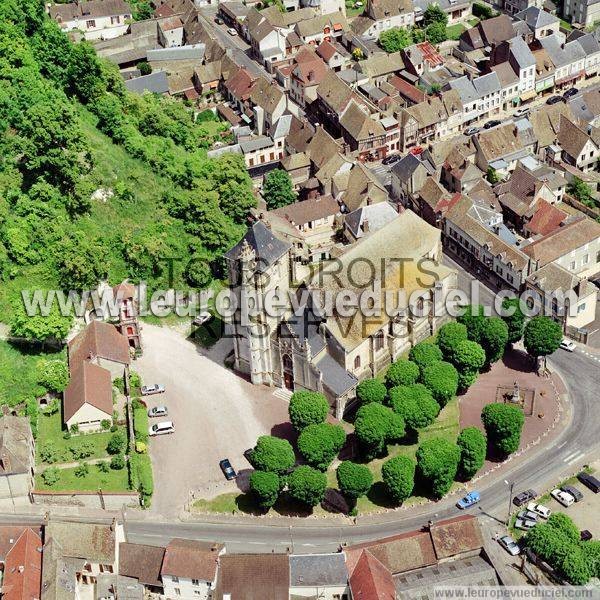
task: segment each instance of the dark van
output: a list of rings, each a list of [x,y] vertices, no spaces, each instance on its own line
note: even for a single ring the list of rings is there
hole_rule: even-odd
[[[577,476],[577,478],[581,483],[587,487],[592,491],[596,493],[600,492],[600,482],[597,478],[592,475],[585,472],[580,472]]]

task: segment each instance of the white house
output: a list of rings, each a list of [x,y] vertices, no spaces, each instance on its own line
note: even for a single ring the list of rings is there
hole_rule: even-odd
[[[125,34],[128,30],[131,17],[131,9],[129,4],[123,0],[92,0],[85,2],[74,2],[66,4],[54,4],[49,7],[49,14],[60,26],[63,31],[67,32],[78,30],[82,32],[86,40],[98,40],[111,39]]]
[[[184,539],[174,539],[166,546],[161,572],[161,577],[164,588],[164,596],[169,599],[176,600],[208,600],[215,587],[217,578],[219,556],[225,552],[225,545]]]

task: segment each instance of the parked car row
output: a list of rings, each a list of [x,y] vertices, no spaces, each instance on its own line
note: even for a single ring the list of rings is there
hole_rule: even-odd
[[[148,430],[149,436],[154,436],[174,433],[175,429],[172,421],[161,421],[150,426]],[[164,393],[165,391],[165,386],[160,384],[152,384],[140,387],[142,396],[147,396]],[[164,417],[168,416],[168,408],[165,404],[151,407],[147,412],[149,418]]]

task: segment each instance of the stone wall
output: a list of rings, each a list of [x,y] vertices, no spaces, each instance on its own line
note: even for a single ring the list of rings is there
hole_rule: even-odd
[[[140,507],[139,493],[135,492],[109,493],[89,492],[62,492],[40,491],[32,491],[31,498],[33,503],[39,505],[64,506],[91,508],[106,510],[119,510],[125,507]]]

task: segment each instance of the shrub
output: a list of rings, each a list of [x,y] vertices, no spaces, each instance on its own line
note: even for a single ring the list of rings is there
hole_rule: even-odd
[[[385,383],[388,388],[403,385],[411,385],[417,382],[420,372],[419,367],[415,362],[408,360],[400,359],[391,364],[385,376]]]
[[[81,478],[85,477],[89,474],[90,468],[89,470],[89,465],[86,463],[81,463],[75,468],[74,473],[76,477]]]
[[[62,360],[41,360],[37,366],[37,382],[46,389],[53,392],[62,392],[67,387],[69,380],[69,374],[66,362]]]
[[[390,496],[395,503],[400,504],[410,497],[413,491],[416,465],[413,460],[405,456],[397,456],[385,462],[382,467],[382,479]]]
[[[493,17],[494,13],[492,9],[488,5],[476,2],[473,3],[472,11],[474,16],[480,18],[481,20],[485,20]]]
[[[141,442],[136,442],[135,445],[135,449],[137,453],[146,453],[147,451],[147,446],[145,443]]]
[[[323,500],[327,486],[327,477],[324,473],[309,466],[300,466],[288,477],[288,489],[291,497],[309,506],[315,506]]]
[[[342,447],[345,441],[345,433],[343,429],[340,425],[334,425],[326,423],[320,423],[307,426],[299,435],[297,444],[299,452],[310,465],[321,470],[326,470]]]
[[[419,366],[420,371],[422,371],[428,366],[438,361],[442,360],[442,353],[439,347],[433,343],[424,341],[426,342],[420,342],[411,348],[409,355],[409,359],[414,362]]]
[[[443,407],[456,395],[459,383],[459,374],[452,364],[443,361],[439,361],[423,369],[422,377],[421,379],[423,384],[431,393],[438,404]]]
[[[38,431],[39,407],[38,403],[36,398],[30,398],[26,400],[26,405],[25,414],[29,419],[30,424],[32,431],[32,435],[34,439],[37,439]]]
[[[76,423],[75,423],[71,425],[70,430],[72,434],[78,434],[79,432],[79,425]]]
[[[54,467],[50,467],[43,471],[41,476],[44,481],[48,486],[52,486],[56,484],[60,479],[60,469]]]
[[[579,543],[580,539],[580,533],[579,529],[570,517],[563,513],[552,513],[547,522],[552,528],[559,531],[573,543]]]
[[[414,431],[425,427],[431,424],[435,419],[439,412],[440,408],[429,390],[422,384],[415,384],[411,385],[397,386],[389,391],[390,403],[395,413],[401,415],[406,425]]]
[[[259,506],[264,509],[269,509],[274,505],[278,498],[280,490],[280,485],[279,476],[274,472],[254,471],[249,478],[250,489],[254,495]]]
[[[62,455],[53,441],[48,441],[40,447],[40,457],[43,462],[50,464],[60,461],[62,459]]]
[[[77,442],[72,443],[69,448],[69,449],[75,460],[91,457],[95,450],[95,447],[93,442],[84,439],[84,440]]]
[[[480,332],[480,343],[486,355],[486,362],[488,365],[498,360],[503,356],[509,337],[508,325],[499,317],[489,317],[484,322]]]
[[[483,433],[476,427],[467,427],[460,432],[457,440],[457,444],[460,449],[460,455],[459,472],[462,478],[466,480],[471,479],[483,465],[485,460],[487,447],[487,440]]]
[[[457,473],[460,456],[460,450],[458,446],[442,438],[432,438],[420,444],[416,456],[419,473],[435,497],[441,498],[449,491],[452,484]]]
[[[499,403],[490,403],[484,407],[481,416],[487,435],[489,441],[501,454],[506,455],[510,454],[516,451],[519,447],[521,434],[524,422],[524,415],[522,410],[517,406],[509,404]]]
[[[141,377],[138,373],[134,371],[130,371],[129,377],[129,381],[130,389],[131,391],[140,389],[142,384]]]
[[[401,416],[396,414],[388,407],[375,403],[370,403],[359,408],[356,414],[355,424],[354,422],[356,436],[366,457],[371,458],[382,454],[386,449],[388,443],[401,439],[405,433],[405,426],[404,421]]]
[[[458,343],[467,339],[467,329],[464,324],[457,322],[450,322],[445,324],[437,331],[436,342],[446,360],[452,360],[453,353],[455,348]]]
[[[453,361],[459,375],[459,387],[464,390],[472,385],[477,378],[479,371],[485,363],[485,353],[482,347],[476,342],[470,340],[466,340],[458,343],[453,356]]]
[[[103,419],[101,422],[101,427],[103,431],[108,431],[111,427],[111,420],[107,419]]]
[[[288,410],[291,423],[297,431],[301,431],[309,425],[323,423],[325,420],[329,411],[329,405],[326,399],[322,394],[316,392],[304,391],[294,392],[291,397]]]
[[[294,451],[291,445],[287,440],[265,435],[258,438],[257,443],[253,451],[252,458],[253,464],[257,470],[279,473],[284,473],[295,465],[295,458]]]
[[[125,460],[123,455],[119,454],[117,454],[111,458],[110,464],[110,468],[114,470],[122,470],[125,466]]]
[[[356,499],[368,493],[373,483],[373,476],[369,469],[366,465],[357,464],[349,461],[344,461],[337,467],[336,474],[339,489],[344,495],[350,498]]]
[[[125,434],[121,429],[112,434],[107,445],[106,451],[110,454],[116,455],[122,453],[125,449],[127,442]]]
[[[58,399],[54,398],[44,409],[43,407],[42,413],[46,416],[51,416],[58,413],[58,412],[60,408],[60,403]]]
[[[362,405],[373,402],[384,403],[387,393],[386,385],[377,379],[367,379],[360,382],[357,387],[357,396]]]
[[[134,432],[136,441],[140,441],[144,443],[148,443],[149,437],[148,433],[149,427],[149,420],[146,407],[141,406],[133,410]]]
[[[72,435],[70,432],[71,431],[67,431],[63,433],[63,439],[67,440],[71,439]]]
[[[109,472],[110,468],[110,462],[108,461],[103,461],[96,464],[100,472],[105,473]]]

